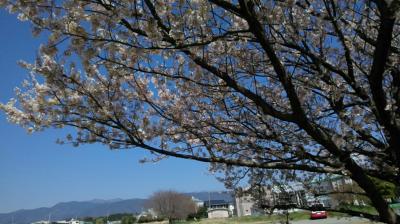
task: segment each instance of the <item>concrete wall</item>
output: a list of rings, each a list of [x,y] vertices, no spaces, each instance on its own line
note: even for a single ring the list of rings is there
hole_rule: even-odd
[[[235,198],[237,215],[239,217],[252,215],[252,210],[253,206],[255,203],[252,199],[251,197],[246,195],[247,196],[237,197]]]
[[[229,217],[229,213],[228,209],[213,209],[209,211],[208,212],[208,218],[225,218]]]

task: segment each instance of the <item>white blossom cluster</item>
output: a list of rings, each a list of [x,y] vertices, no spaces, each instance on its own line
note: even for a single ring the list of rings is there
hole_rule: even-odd
[[[400,68],[398,62],[400,50],[399,26],[396,11],[399,7],[398,1],[372,3],[368,1],[296,1],[158,0],[94,1],[74,0],[55,1],[49,0],[31,1],[17,0],[13,1],[1,0],[0,5],[18,16],[21,21],[29,20],[33,25],[33,34],[38,35],[43,31],[50,33],[35,63],[20,63],[32,73],[21,89],[16,89],[16,98],[0,106],[10,121],[26,128],[30,132],[49,127],[75,126],[77,132],[67,136],[65,140],[75,145],[99,142],[109,145],[111,149],[140,147],[153,152],[156,157],[174,156],[211,163],[211,171],[220,172],[229,187],[241,178],[253,182],[288,178],[311,179],[310,173],[332,173],[355,176],[356,170],[364,170],[363,177],[381,175],[387,180],[398,181],[399,165],[400,127]],[[391,28],[383,27],[393,21]]]

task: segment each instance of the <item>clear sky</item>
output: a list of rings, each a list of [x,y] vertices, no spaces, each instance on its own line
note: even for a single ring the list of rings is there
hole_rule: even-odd
[[[153,164],[141,164],[137,161],[146,154],[141,150],[111,151],[99,144],[82,146],[75,148],[69,145],[59,145],[55,143],[57,136],[64,137],[63,132],[59,130],[49,130],[30,135],[23,129],[7,122],[4,114],[0,111],[0,213],[10,212],[15,210],[51,206],[59,202],[97,199],[130,198],[145,198],[155,191],[165,189],[172,189],[185,192],[197,191],[224,190],[223,184],[218,182],[213,176],[207,173],[207,165],[202,163],[172,158]],[[41,40],[31,36],[29,23],[18,21],[15,15],[9,15],[5,10],[0,10],[0,78],[0,102],[5,103],[12,97],[14,87],[19,86],[28,73],[17,65],[17,60],[33,61]]]

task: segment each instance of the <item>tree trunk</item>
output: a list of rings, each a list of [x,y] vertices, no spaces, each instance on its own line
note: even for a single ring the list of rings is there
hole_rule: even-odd
[[[286,214],[286,224],[289,224],[289,212],[287,209]]]
[[[371,201],[373,205],[378,212],[379,213],[380,221],[391,224],[400,224],[400,217],[390,208],[388,203],[383,197],[375,185],[369,177],[365,173],[363,169],[359,166],[350,158],[349,159],[345,166],[351,173],[351,178],[358,183],[358,184],[365,192]]]

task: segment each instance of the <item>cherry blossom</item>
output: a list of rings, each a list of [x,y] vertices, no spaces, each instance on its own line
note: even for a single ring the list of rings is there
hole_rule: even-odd
[[[170,156],[210,163],[210,171],[216,173],[230,188],[242,180],[248,180],[251,185],[274,181],[311,180],[315,175],[338,174],[351,177],[364,191],[378,211],[382,222],[397,223],[399,219],[389,207],[370,177],[374,177],[400,185],[400,67],[398,63],[400,48],[398,12],[400,1],[347,1],[299,0],[293,1],[218,0],[200,1],[164,0],[137,0],[115,1],[111,0],[15,1],[0,0],[0,6],[17,15],[21,21],[31,21],[33,35],[48,34],[48,41],[42,45],[36,62],[20,62],[31,73],[22,87],[16,90],[16,98],[0,105],[10,121],[32,132],[51,127],[73,127],[77,130],[58,142],[75,145],[97,143],[108,145],[111,149],[142,148],[152,152],[154,161]]]

